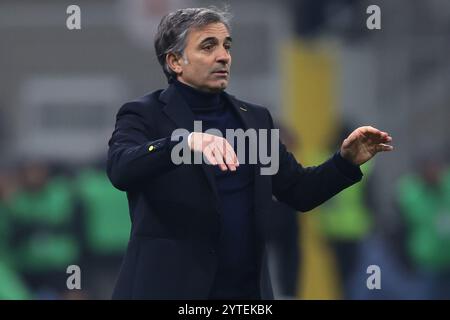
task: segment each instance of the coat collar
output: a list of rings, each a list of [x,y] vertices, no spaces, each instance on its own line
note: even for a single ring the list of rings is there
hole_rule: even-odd
[[[184,100],[180,93],[176,89],[175,85],[171,84],[168,88],[162,91],[158,99],[165,104],[163,111],[166,115],[176,123],[179,128],[184,128],[190,132],[194,131],[194,115],[190,108]],[[246,130],[250,128],[257,128],[255,119],[253,114],[245,104],[234,97],[234,96],[224,92],[223,94],[228,103],[234,110],[235,114],[237,114],[243,124],[243,129]]]

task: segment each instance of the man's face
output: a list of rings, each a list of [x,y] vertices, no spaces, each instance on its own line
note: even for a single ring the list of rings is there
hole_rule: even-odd
[[[231,37],[225,25],[221,23],[213,23],[200,28],[196,28],[189,31],[186,45],[183,57],[179,57],[178,62],[178,69],[176,71],[178,75],[177,79],[182,82],[203,91],[214,92],[222,91],[227,87],[230,73],[231,59],[230,51],[231,47]]]

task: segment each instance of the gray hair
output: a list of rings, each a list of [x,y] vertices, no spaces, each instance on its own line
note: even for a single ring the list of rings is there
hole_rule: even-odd
[[[207,8],[192,8],[180,9],[174,12],[169,13],[163,17],[158,27],[154,42],[155,51],[159,62],[162,67],[165,74],[169,81],[172,77],[176,78],[176,73],[167,65],[166,60],[167,54],[172,53],[182,55],[186,46],[186,41],[189,29],[202,27],[212,23],[223,23],[231,33],[230,22],[231,16],[226,7],[222,10],[212,6]]]

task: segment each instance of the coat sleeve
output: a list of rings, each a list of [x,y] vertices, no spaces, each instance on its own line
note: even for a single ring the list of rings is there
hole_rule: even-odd
[[[138,111],[141,106],[138,102],[132,102],[124,105],[119,111],[116,118],[115,130],[113,132],[108,144],[107,174],[113,185],[120,190],[127,191],[138,188],[145,182],[152,178],[169,171],[177,167],[171,160],[170,154],[173,146],[183,140],[181,136],[177,141],[172,141],[170,136],[158,139],[152,139],[153,135],[149,123],[145,120],[141,112]]]
[[[304,167],[297,162],[295,158],[280,141],[278,150],[279,154],[279,170],[272,178],[272,192],[278,200],[287,204],[299,211],[304,212],[309,211],[318,206],[346,188],[360,181],[363,175],[359,167],[352,164],[343,158],[338,151],[326,161],[318,166]],[[270,127],[274,128],[273,121],[269,113]]]

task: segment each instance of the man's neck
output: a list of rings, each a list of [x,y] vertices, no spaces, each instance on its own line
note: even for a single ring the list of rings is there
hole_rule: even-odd
[[[222,89],[212,89],[205,87],[199,87],[189,83],[185,81],[185,80],[178,77],[178,78],[174,80],[177,81],[185,85],[203,93],[210,94],[219,94],[225,90]]]
[[[195,88],[179,80],[175,80],[174,84],[176,88],[182,95],[185,99],[189,106],[193,108],[215,108],[221,105],[221,92],[206,92]]]

